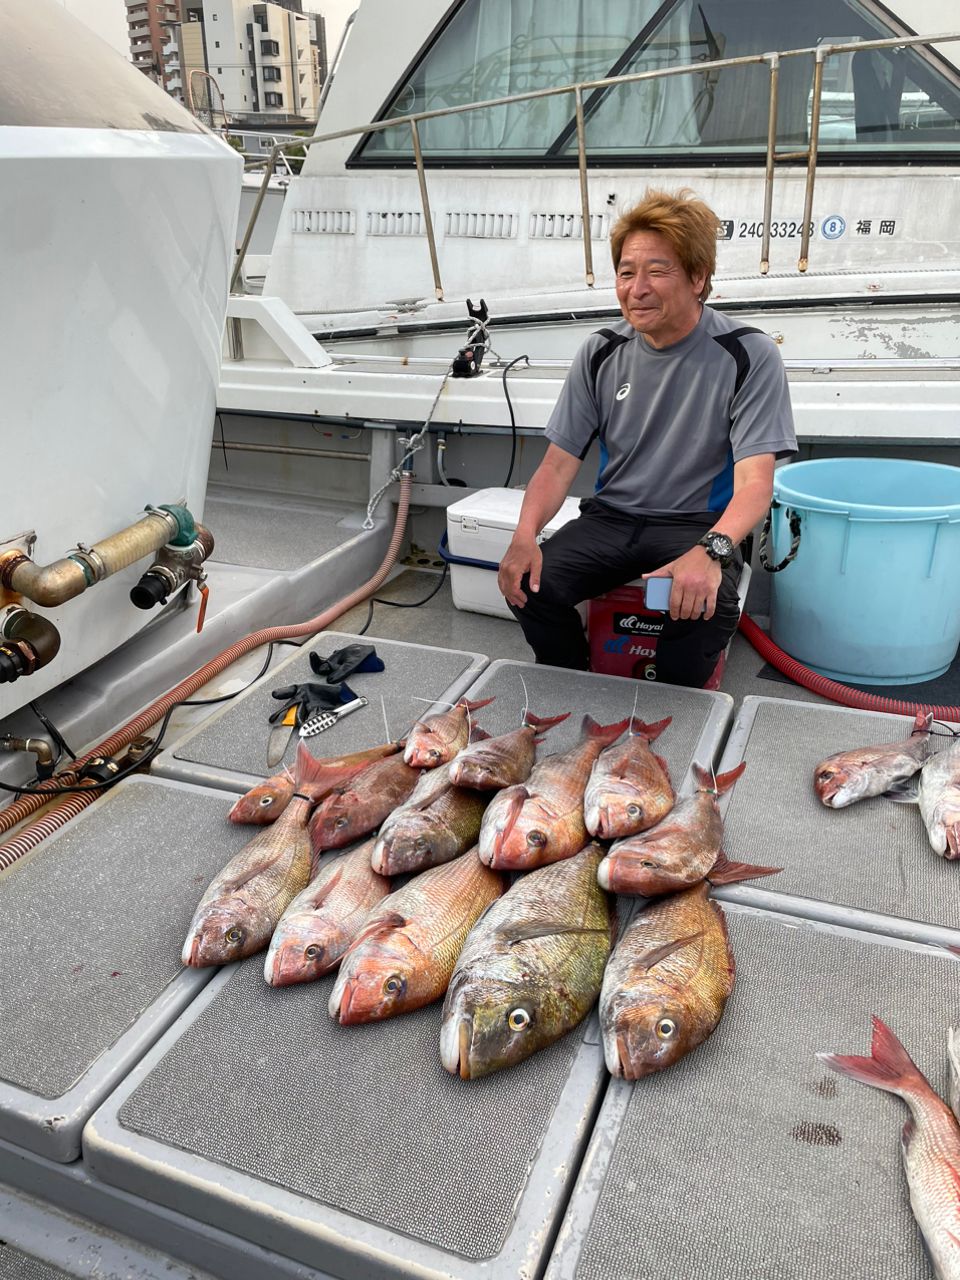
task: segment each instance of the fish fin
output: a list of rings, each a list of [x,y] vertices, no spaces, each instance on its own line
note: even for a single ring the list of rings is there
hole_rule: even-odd
[[[407,924],[407,918],[396,912],[389,912],[370,921],[363,927],[353,940],[345,952],[344,956],[354,951],[363,943],[375,937],[387,934],[403,927]]]
[[[571,713],[567,712],[554,717],[539,717],[527,709],[523,717],[522,722],[523,726],[535,728],[539,734],[543,734],[551,727],[569,718]]]
[[[581,731],[584,736],[594,740],[602,741],[604,745],[608,745],[615,741],[623,732],[630,722],[630,717],[609,725],[600,725],[587,713],[583,718],[581,726]]]
[[[697,933],[677,939],[673,939],[638,956],[637,961],[647,972],[663,961],[693,942],[703,937],[703,931],[698,931]]]
[[[917,804],[919,800],[919,775],[915,774],[909,778],[901,780],[895,783],[886,791],[882,793],[883,797],[895,803],[906,804]]]
[[[891,1092],[900,1093],[930,1089],[929,1085],[896,1036],[878,1017],[874,1016],[870,1057],[853,1055],[821,1054],[816,1055],[830,1068],[857,1081]]]
[[[629,736],[642,736],[649,742],[655,740],[672,722],[672,715],[654,723],[645,723],[640,717],[634,716],[629,721]]]
[[[784,868],[764,866],[729,860],[721,850],[714,865],[705,877],[710,883],[715,885],[735,883],[741,881],[779,873]]]
[[[562,923],[553,924],[548,922],[543,924],[533,924],[525,925],[520,923],[508,925],[501,933],[511,947],[521,942],[549,936],[603,934],[608,932],[608,927],[593,927],[570,925]]]
[[[736,782],[742,775],[746,768],[746,761],[742,760],[735,768],[724,773],[716,775],[716,793],[720,795],[731,789]]]
[[[669,766],[666,760],[661,756],[654,753],[654,759],[658,762],[667,778],[672,788],[672,781],[670,774]]]
[[[932,728],[934,717],[932,711],[925,713],[922,709],[917,711],[914,727],[912,731],[912,736],[919,733],[929,734]]]
[[[465,698],[461,699],[459,705],[463,705],[469,713],[491,704],[495,700],[496,694],[486,699],[472,701]]]
[[[490,733],[483,729],[478,725],[472,723],[470,729],[468,742],[472,744],[481,741],[490,739]]]
[[[328,897],[341,880],[343,875],[343,868],[341,864],[318,889],[316,894],[311,900],[312,909],[316,910]],[[311,866],[311,879],[313,879],[315,874]]]

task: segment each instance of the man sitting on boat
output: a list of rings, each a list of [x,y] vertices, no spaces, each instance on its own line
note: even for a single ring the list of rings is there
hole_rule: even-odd
[[[739,622],[737,586],[742,566],[739,544],[765,514],[770,504],[775,460],[795,453],[796,443],[785,373],[776,345],[769,337],[705,306],[716,261],[717,216],[691,192],[648,191],[643,200],[617,221],[610,236],[622,321],[589,337],[578,352],[546,428],[548,451],[526,488],[517,529],[500,567],[498,583],[539,663],[588,670],[590,652],[575,605],[639,577],[672,577],[669,610],[657,648],[656,679],[702,688]],[[536,537],[561,505],[594,438],[600,442],[600,469],[594,496],[580,502],[580,515],[539,546]]]

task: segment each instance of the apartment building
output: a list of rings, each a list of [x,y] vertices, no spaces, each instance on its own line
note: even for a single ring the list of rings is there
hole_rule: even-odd
[[[303,15],[300,0],[273,0],[257,4],[246,0],[187,0],[181,37],[184,54],[183,74],[188,76],[201,43],[191,27],[201,21],[205,70],[215,79],[221,91],[226,111],[233,122],[262,127],[310,127],[316,122],[319,97],[319,78],[314,15]],[[192,55],[187,53],[186,42],[191,41]]]
[[[128,28],[131,57],[134,64],[158,84],[176,95],[180,74],[179,62],[170,44],[175,27],[181,20],[181,0],[126,0]]]

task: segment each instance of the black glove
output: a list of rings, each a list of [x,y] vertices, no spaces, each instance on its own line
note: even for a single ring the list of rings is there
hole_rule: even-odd
[[[272,691],[271,696],[284,704],[268,718],[270,724],[282,720],[291,707],[297,706],[296,726],[300,726],[310,717],[322,711],[334,710],[339,706],[354,700],[357,696],[345,683],[333,684],[308,682],[279,688]]]
[[[385,669],[385,664],[377,655],[374,645],[355,643],[335,651],[327,658],[322,658],[317,652],[310,652],[309,657],[310,665],[313,672],[331,684],[335,684],[356,673],[371,673],[380,672]]]

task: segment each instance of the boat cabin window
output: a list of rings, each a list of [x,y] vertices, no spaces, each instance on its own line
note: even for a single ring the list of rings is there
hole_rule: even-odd
[[[724,163],[760,162],[766,151],[770,74],[766,64],[716,68],[710,62],[774,50],[813,49],[824,43],[854,43],[903,35],[871,0],[620,0],[462,0],[379,117],[386,119],[584,81],[686,66],[693,72],[583,91],[587,150],[591,163],[689,161]],[[960,151],[960,75],[936,54],[912,48],[856,51],[826,58],[819,144],[824,158],[913,158]],[[575,164],[577,143],[573,96],[567,93],[423,121],[419,127],[424,158],[435,164]],[[778,148],[806,148],[810,135],[814,57],[813,52],[781,61],[778,121]],[[412,160],[412,140],[408,125],[366,136],[351,162],[395,166]]]

